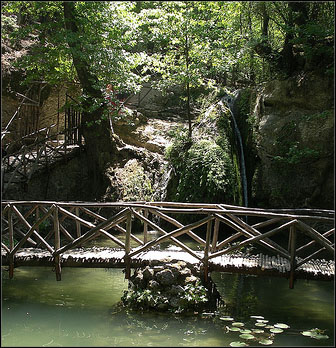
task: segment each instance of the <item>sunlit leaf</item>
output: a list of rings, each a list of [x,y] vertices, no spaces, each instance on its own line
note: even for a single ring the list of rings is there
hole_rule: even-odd
[[[263,345],[269,345],[273,344],[273,341],[272,340],[264,339],[262,340],[260,340],[259,343]]]
[[[286,324],[280,323],[276,323],[278,324],[274,324],[274,326],[275,328],[286,329],[290,328],[290,326]]]
[[[232,323],[232,326],[239,327],[241,327],[245,325],[244,323],[240,322],[236,322]]]
[[[327,339],[330,337],[327,335],[320,334],[316,333],[318,334],[313,334],[311,337],[315,339],[320,339],[318,340],[323,339]]]
[[[240,338],[250,340],[250,339],[254,339],[255,337],[251,334],[243,334],[239,335]]]
[[[253,315],[251,316],[250,317],[250,318],[257,319],[264,319],[264,317],[262,316]]]
[[[323,334],[325,330],[321,330],[321,329],[316,328],[314,329],[313,329],[301,332],[302,335],[316,339],[320,340],[321,339],[328,339],[329,337],[330,336],[326,335]]]
[[[234,319],[230,317],[221,317],[218,319],[225,321],[233,321]]]
[[[257,322],[256,324],[255,322],[255,326],[261,327],[265,327],[267,325],[264,323]]]
[[[300,333],[304,336],[306,336],[311,337],[313,334],[311,331],[304,331]]]
[[[258,334],[264,333],[265,331],[261,329],[252,329],[252,332]]]
[[[243,334],[250,334],[252,331],[248,329],[240,329],[240,332]]]
[[[274,328],[269,330],[271,331],[269,332],[276,333],[281,333],[285,330],[278,328]]]
[[[244,347],[248,345],[244,342],[234,341],[235,342],[231,342],[230,345],[232,347]]]
[[[239,331],[241,330],[237,327],[229,327],[229,330],[232,331]]]

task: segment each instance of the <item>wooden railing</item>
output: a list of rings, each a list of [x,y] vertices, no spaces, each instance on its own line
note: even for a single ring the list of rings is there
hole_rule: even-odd
[[[6,154],[2,159],[2,165],[4,172],[7,176],[6,181],[3,177],[3,185],[2,189],[3,195],[16,176],[20,177],[22,181],[26,181],[30,179],[33,173],[40,167],[47,167],[53,161],[59,158],[64,158],[69,152],[69,145],[82,145],[80,144],[76,144],[72,141],[59,142],[59,136],[72,131],[77,132],[77,128],[73,130],[66,129],[68,130],[55,134],[51,134],[52,129],[57,125],[54,124],[22,137],[19,141],[11,144],[13,148],[18,148],[18,150]],[[30,139],[30,143],[26,143],[26,139]]]
[[[61,255],[73,248],[82,246],[90,240],[103,236],[111,241],[111,246],[116,246],[125,252],[124,257],[127,279],[130,275],[130,263],[132,258],[141,253],[169,240],[197,259],[204,265],[204,276],[207,280],[210,261],[219,256],[231,253],[237,249],[257,244],[274,254],[288,260],[291,266],[289,275],[290,287],[292,289],[296,269],[315,257],[323,251],[334,255],[334,224],[334,211],[328,210],[298,209],[268,209],[250,208],[221,204],[204,204],[157,202],[112,202],[108,203],[29,201],[2,201],[2,246],[8,254],[9,276],[13,277],[14,257],[18,250],[25,245],[44,248],[49,251],[55,265],[56,279],[61,280]],[[187,236],[195,241],[202,251],[202,256],[177,237]],[[138,219],[142,225],[142,238],[137,237],[131,223]],[[196,220],[185,225],[178,221],[181,214],[186,220],[186,214]],[[150,242],[148,236],[148,227],[161,235]],[[284,236],[274,241],[276,235],[288,233],[288,244],[283,245]],[[137,246],[131,248],[131,239]],[[247,216],[250,223],[245,222]],[[298,262],[298,255],[302,256]]]

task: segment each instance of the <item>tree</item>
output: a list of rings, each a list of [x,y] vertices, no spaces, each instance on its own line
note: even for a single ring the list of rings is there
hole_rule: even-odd
[[[101,181],[104,180],[103,172],[105,174],[106,167],[113,157],[113,152],[116,152],[116,143],[112,139],[109,129],[109,125],[104,114],[106,109],[103,103],[104,98],[98,82],[98,78],[91,71],[87,56],[82,53],[86,49],[83,45],[83,41],[81,37],[80,24],[76,10],[76,2],[63,2],[64,14],[64,21],[66,32],[67,41],[72,55],[73,63],[83,90],[82,107],[82,132],[85,140],[88,157],[91,164],[89,167],[93,181],[93,187],[102,187]]]
[[[333,58],[333,54],[334,20],[331,15],[334,11],[334,5],[330,2],[296,2],[271,2],[267,7],[262,5],[262,15],[264,22],[261,36],[252,39],[252,47],[259,56],[267,60],[270,65],[277,71],[283,72],[287,77],[300,71],[305,70],[316,69],[318,65],[322,70],[332,62]],[[283,44],[280,48],[274,39],[269,36],[275,35],[279,42]],[[272,26],[270,30],[270,23]]]
[[[119,89],[135,89],[137,82],[137,76],[132,70],[140,60],[137,54],[130,53],[131,45],[125,43],[129,38],[130,27],[126,24],[128,18],[125,14],[128,6],[135,6],[126,2],[115,11],[111,11],[111,6],[117,6],[108,2],[74,2],[34,1],[7,2],[3,9],[7,15],[15,17],[15,13],[23,13],[17,19],[18,25],[13,25],[12,30],[6,32],[7,38],[14,45],[22,39],[30,40],[29,52],[17,60],[17,67],[23,69],[26,75],[24,81],[27,85],[31,80],[43,80],[48,82],[52,85],[61,84],[68,80],[79,80],[82,90],[81,104],[82,112],[82,130],[85,140],[92,185],[91,190],[93,198],[99,196],[104,192],[96,192],[98,188],[104,189],[107,183],[104,172],[118,152],[118,138],[111,136],[110,129],[107,118],[107,109],[103,94],[106,84],[111,82]]]

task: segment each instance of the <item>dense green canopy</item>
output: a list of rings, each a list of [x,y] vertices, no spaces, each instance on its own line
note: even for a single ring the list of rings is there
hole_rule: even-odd
[[[97,88],[103,88],[109,82],[122,89],[136,91],[144,81],[155,80],[157,86],[164,87],[178,83],[187,84],[191,88],[204,84],[219,82],[226,84],[254,84],[279,76],[283,76],[318,67],[324,70],[331,69],[333,65],[334,1],[319,2],[189,1],[84,1],[69,2],[78,31],[74,32],[73,27],[66,26],[64,12],[67,2],[51,1],[2,1],[2,41],[15,48],[23,40],[29,43],[29,54],[23,55],[15,61],[15,65],[24,68],[26,75],[26,82],[33,79],[43,79],[55,84],[68,80],[78,79],[74,57],[78,53],[96,78]]]

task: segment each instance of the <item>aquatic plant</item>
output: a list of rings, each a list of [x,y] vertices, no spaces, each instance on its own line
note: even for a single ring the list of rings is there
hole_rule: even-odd
[[[273,325],[266,325],[269,321],[262,316],[256,315],[251,315],[250,318],[255,320],[254,325],[263,327],[263,329],[256,328],[245,328],[245,323],[241,322],[233,322],[231,327],[227,326],[226,327],[227,332],[230,331],[239,333],[239,338],[245,341],[234,341],[230,343],[230,347],[241,347],[249,345],[245,342],[257,342],[262,345],[272,345],[276,336],[284,332],[285,330],[290,328],[289,324],[281,323],[276,323]],[[302,330],[301,335],[316,339],[327,339],[330,337],[323,333],[326,331],[317,328],[309,330],[303,331]],[[223,316],[219,318],[222,321],[233,321],[234,318],[227,316]]]
[[[319,328],[316,328],[301,332],[302,335],[305,336],[316,339],[328,339],[329,337],[329,336],[324,334],[325,330],[317,329]]]

